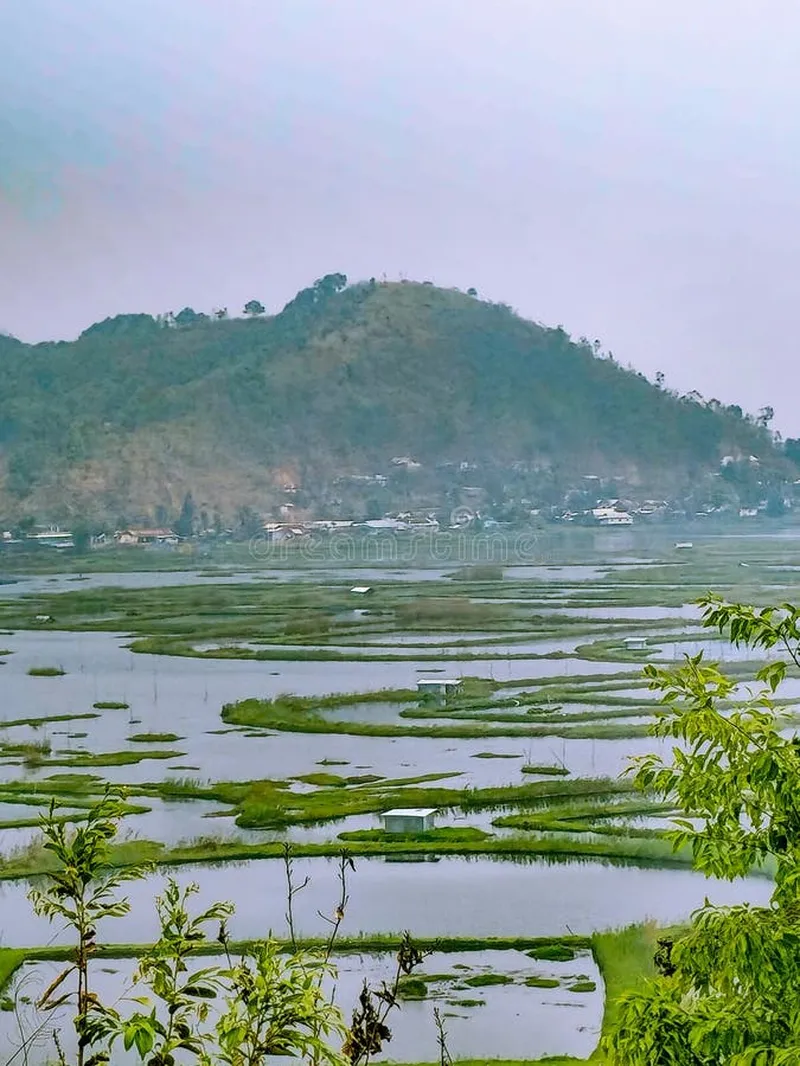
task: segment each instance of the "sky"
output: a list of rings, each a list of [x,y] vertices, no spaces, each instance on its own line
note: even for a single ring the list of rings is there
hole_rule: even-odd
[[[240,307],[252,297],[276,311],[298,290],[327,272],[342,271],[352,279],[405,277],[478,291],[529,318],[588,337],[650,377],[662,370],[669,386],[756,410],[772,404],[777,430],[800,437],[800,367],[795,332],[800,290],[800,6],[793,0],[325,0],[0,0],[0,329],[27,341],[72,338],[94,321],[122,312]]]

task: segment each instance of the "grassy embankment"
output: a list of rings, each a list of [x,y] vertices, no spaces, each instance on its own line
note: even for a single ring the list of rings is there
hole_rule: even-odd
[[[250,699],[223,706],[221,714],[225,724],[252,729],[380,737],[419,736],[444,738],[521,737],[555,736],[591,739],[595,738],[639,736],[647,733],[647,724],[636,722],[608,723],[608,703],[623,702],[617,716],[627,718],[649,714],[655,706],[647,707],[648,701],[614,696],[606,687],[620,680],[633,684],[642,680],[639,676],[622,673],[605,676],[598,685],[597,675],[574,676],[567,683],[562,676],[513,682],[515,688],[529,683],[536,690],[500,706],[485,695],[480,699],[469,699],[469,678],[463,683],[466,690],[456,699],[441,705],[420,703],[418,694],[410,690],[390,689],[358,694],[337,694],[320,697],[279,696],[268,700]],[[340,721],[322,712],[371,702],[398,703],[398,716],[408,720],[408,724],[368,721]],[[559,714],[547,705],[562,697],[569,702],[579,701],[604,705],[602,710],[580,714]],[[538,704],[520,709],[525,697]],[[417,719],[435,719],[434,723],[412,724]],[[580,686],[593,684],[593,691],[582,690]],[[475,686],[490,684],[474,679]]]

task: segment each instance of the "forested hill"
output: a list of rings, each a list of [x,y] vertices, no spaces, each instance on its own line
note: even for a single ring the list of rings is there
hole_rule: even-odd
[[[393,456],[412,456],[426,467],[443,462],[551,464],[564,474],[623,472],[626,477],[663,486],[716,467],[724,454],[775,455],[768,431],[735,408],[672,394],[566,334],[519,318],[508,307],[426,284],[370,282],[347,287],[343,275],[328,275],[269,318],[254,301],[249,316],[236,319],[206,317],[186,309],[176,316],[122,315],[91,326],[76,341],[28,345],[0,336],[0,516],[13,513],[133,515],[151,513],[158,504],[174,507],[188,489],[208,506],[228,513],[243,505],[266,507],[281,484],[329,484],[341,475],[384,471]]]

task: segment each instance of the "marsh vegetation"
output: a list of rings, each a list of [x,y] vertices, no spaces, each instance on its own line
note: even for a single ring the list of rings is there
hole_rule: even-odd
[[[629,757],[661,748],[649,734],[659,719],[658,694],[648,690],[643,664],[669,667],[688,653],[719,658],[734,684],[722,700],[722,711],[734,714],[746,704],[743,682],[776,653],[771,648],[737,649],[720,632],[702,628],[694,600],[712,588],[740,600],[777,604],[792,594],[800,564],[794,541],[697,539],[695,552],[676,558],[669,545],[562,559],[557,567],[473,565],[420,575],[372,568],[367,579],[375,591],[362,611],[352,608],[353,573],[239,574],[178,575],[183,584],[153,584],[171,575],[122,575],[131,588],[107,578],[2,591],[4,705],[0,711],[0,875],[7,880],[0,926],[5,938],[24,937],[0,956],[0,986],[15,972],[58,965],[60,946],[38,955],[47,934],[23,918],[28,879],[56,868],[37,830],[39,815],[56,799],[58,824],[80,827],[109,784],[126,786],[120,833],[108,852],[109,869],[121,871],[154,862],[158,870],[137,889],[126,937],[140,954],[156,931],[140,915],[171,870],[182,886],[191,879],[239,905],[242,941],[282,926],[284,903],[258,914],[246,908],[247,886],[257,883],[278,898],[284,847],[289,843],[301,874],[322,885],[342,851],[357,862],[361,910],[351,907],[342,934],[385,961],[393,945],[379,938],[407,925],[432,947],[449,935],[456,951],[489,951],[490,933],[517,936],[516,952],[535,952],[524,966],[459,962],[475,971],[461,978],[454,959],[423,967],[417,1004],[465,1016],[449,1022],[461,1055],[481,1016],[500,1056],[589,1055],[600,1034],[600,1013],[580,1047],[570,1036],[572,1021],[548,1021],[559,1039],[524,1050],[503,1041],[503,997],[546,1011],[546,996],[605,1003],[605,1029],[612,1025],[620,993],[651,966],[652,927],[608,935],[602,930],[654,915],[665,924],[686,919],[707,893],[722,904],[768,898],[770,865],[735,889],[692,872],[692,846],[668,840],[676,803],[619,777]],[[379,816],[396,807],[436,809],[436,828],[420,833],[387,833]],[[775,704],[784,728],[792,726],[800,670],[791,662]],[[458,678],[458,690],[440,699],[421,699],[418,679]],[[320,934],[313,913],[326,902],[309,886],[303,942]],[[395,1045],[409,1062],[434,1058],[414,1042]],[[586,935],[579,945],[556,939],[568,926]],[[533,933],[557,937],[549,944],[519,943]],[[645,649],[629,647],[631,637],[645,639]],[[426,912],[416,895],[437,901]]]

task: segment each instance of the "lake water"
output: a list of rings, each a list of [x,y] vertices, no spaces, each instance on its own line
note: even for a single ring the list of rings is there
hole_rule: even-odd
[[[614,928],[651,919],[666,925],[682,921],[707,898],[720,905],[744,901],[766,905],[773,887],[767,878],[750,878],[731,883],[711,881],[688,869],[638,868],[594,862],[513,861],[489,858],[445,858],[432,862],[402,862],[373,859],[357,860],[357,871],[349,877],[350,900],[342,935],[412,930],[419,936],[523,936],[588,934],[597,929]],[[171,873],[182,886],[196,880],[201,886],[197,905],[225,899],[237,905],[230,931],[234,937],[257,938],[269,934],[286,935],[284,865],[275,859],[246,862],[175,868]],[[304,935],[323,934],[327,925],[316,913],[331,914],[338,896],[336,863],[326,859],[297,859],[294,868],[299,883],[307,874],[311,881],[295,904],[297,930]],[[26,897],[28,885],[21,882],[0,882],[0,904],[4,947],[68,941],[64,931],[33,915]],[[166,875],[158,872],[125,887],[132,913],[101,926],[100,937],[111,942],[145,943],[157,933],[153,896],[164,888]]]
[[[173,744],[155,744],[182,753],[174,758],[100,770],[111,781],[138,783],[184,772],[201,778],[234,780],[294,776],[313,771],[320,760],[335,758],[391,778],[433,772],[464,772],[464,784],[496,785],[519,779],[513,769],[491,760],[470,760],[469,755],[501,742],[494,738],[472,741],[412,737],[382,738],[284,733],[251,737],[233,731],[220,736],[222,704],[252,696],[269,697],[288,692],[310,695],[391,687],[415,687],[417,678],[432,673],[431,665],[413,661],[389,663],[219,660],[133,654],[124,647],[124,638],[112,634],[27,631],[2,639],[13,652],[1,671],[0,721],[66,714],[99,713],[99,719],[46,725],[40,730],[20,726],[6,734],[15,744],[50,736],[53,747],[70,751],[112,752],[122,750],[147,751],[148,745],[130,744],[127,738],[134,733],[171,732],[183,738]],[[548,737],[502,740],[503,747],[539,762],[551,762],[556,754],[576,774],[617,773],[624,764],[624,751],[636,750],[636,743],[577,741]],[[435,664],[437,673],[491,677],[499,680],[537,676],[603,675],[618,669],[618,664],[569,660],[445,661]],[[25,776],[35,779],[53,771],[0,764],[0,781]],[[61,678],[29,677],[30,666],[57,665],[67,671]],[[96,701],[129,702],[130,710],[92,710]],[[63,734],[88,732],[86,739]]]

